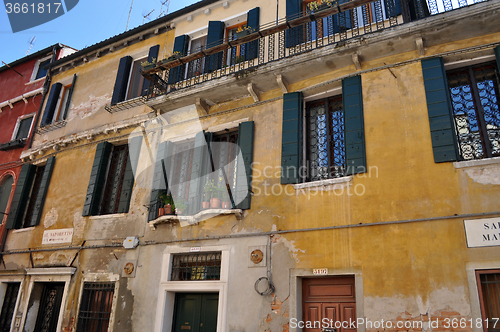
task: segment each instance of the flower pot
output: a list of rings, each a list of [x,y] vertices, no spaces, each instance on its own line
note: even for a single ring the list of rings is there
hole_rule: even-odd
[[[221,200],[220,198],[211,198],[210,201],[210,208],[220,208]]]
[[[223,201],[222,204],[222,209],[231,209],[231,203],[228,201]]]
[[[182,57],[178,54],[173,54],[175,55],[172,55],[167,58],[167,62],[174,61],[179,59]]]
[[[165,214],[167,215],[171,215],[172,213],[172,206],[171,204],[167,204],[166,206],[165,204]]]
[[[159,207],[159,211],[158,215],[159,217],[165,215],[165,210],[162,206],[160,209]]]
[[[203,201],[202,204],[202,208],[205,209],[206,209],[210,208],[210,202],[206,201]]]
[[[179,215],[183,215],[184,214],[184,210],[178,209],[176,209],[176,214]]]
[[[245,29],[247,30],[243,30],[239,32],[236,32],[236,36],[238,40],[239,39],[252,33],[251,32],[249,29]]]

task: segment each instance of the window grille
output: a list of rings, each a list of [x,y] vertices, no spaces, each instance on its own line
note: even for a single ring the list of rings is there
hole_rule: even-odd
[[[500,315],[500,273],[487,273],[485,274],[480,274],[480,291],[482,295],[482,303],[483,319],[488,319],[487,326],[487,332],[496,332],[500,331],[497,322]],[[487,324],[484,321],[483,324]]]
[[[311,102],[306,105],[307,161],[308,175],[306,180],[313,181],[341,177],[345,175],[345,149],[344,126],[344,113],[342,107],[342,96],[335,96],[330,98],[315,101]]]
[[[481,64],[458,69],[447,72],[448,83],[449,87],[452,106],[460,155],[463,160],[467,160],[487,158],[500,155],[500,129],[499,90],[499,73],[495,62]]]
[[[11,327],[12,320],[18,295],[20,286],[20,283],[8,283],[1,311],[0,318],[0,332],[6,332],[10,331]]]
[[[84,283],[78,319],[77,332],[103,332],[108,331],[108,327],[111,314],[115,284],[111,282],[112,283]]]
[[[220,280],[221,258],[221,252],[207,252],[205,253],[173,255],[172,271],[171,276],[171,281],[202,280]]]

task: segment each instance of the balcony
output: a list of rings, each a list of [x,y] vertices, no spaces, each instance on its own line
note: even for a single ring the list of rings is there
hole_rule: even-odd
[[[223,102],[236,97],[252,95],[255,101],[259,101],[259,91],[269,91],[280,87],[285,91],[288,84],[323,74],[330,71],[354,64],[357,70],[361,70],[359,59],[368,60],[419,49],[419,54],[425,50],[423,45],[416,45],[416,40],[425,34],[425,47],[452,41],[459,37],[470,38],[475,30],[484,35],[489,28],[490,33],[499,30],[493,27],[494,20],[485,27],[484,22],[467,14],[466,8],[484,0],[401,0],[400,9],[398,0],[354,0],[343,4],[311,9],[294,17],[261,26],[245,36],[231,40],[221,40],[219,45],[209,48],[203,47],[181,57],[171,57],[169,61],[158,62],[154,68],[143,71],[143,75],[152,82],[147,95],[148,105],[166,112],[192,103],[193,97],[204,98],[215,103]],[[457,32],[457,26],[453,27],[458,18],[465,28]],[[451,11],[461,12],[460,16],[450,17]],[[484,6],[474,13],[485,12],[489,9]],[[188,95],[184,104],[180,99]],[[384,30],[392,32],[380,34]],[[176,103],[171,103],[171,99],[176,99]],[[196,86],[196,90],[189,89]]]

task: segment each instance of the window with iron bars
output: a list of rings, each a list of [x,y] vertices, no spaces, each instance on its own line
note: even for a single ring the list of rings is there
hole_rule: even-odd
[[[112,308],[113,298],[115,286],[114,282],[104,283],[90,283],[86,282],[83,286],[83,289],[78,318],[77,332],[99,332],[108,331],[108,329]]]
[[[221,252],[205,252],[203,253],[199,253],[179,254],[173,255],[172,264],[171,281],[185,281],[192,280],[190,281],[213,280],[220,280],[221,258]]]
[[[447,71],[447,76],[459,151],[462,160],[489,158],[500,155],[500,129],[499,86],[499,72],[495,62],[490,62]]]
[[[344,114],[342,104],[342,96],[340,95],[307,103],[306,106],[306,146],[307,166],[308,172],[307,181],[315,181],[340,177],[344,176],[345,172],[345,148],[344,125]]]

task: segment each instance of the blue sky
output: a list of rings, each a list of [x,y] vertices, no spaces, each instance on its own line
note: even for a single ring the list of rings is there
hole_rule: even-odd
[[[28,49],[32,53],[56,43],[61,43],[80,50],[125,31],[130,8],[132,0],[80,0],[75,8],[54,20],[30,29],[16,33],[12,33],[8,17],[4,6],[0,5],[0,54],[0,67],[4,65],[1,61],[9,63],[25,56]],[[134,0],[129,25],[129,29],[136,27],[143,24],[143,16],[154,10],[150,17],[156,19],[160,13],[162,0]],[[199,0],[170,0],[169,13],[180,9],[194,3]],[[35,37],[34,45],[30,48],[30,40]],[[163,6],[164,12],[167,6]],[[150,22],[146,19],[145,23]]]

